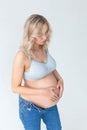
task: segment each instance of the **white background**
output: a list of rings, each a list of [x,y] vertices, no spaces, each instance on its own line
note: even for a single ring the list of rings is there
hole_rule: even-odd
[[[2,0],[4,1],[0,1],[0,130],[23,130],[23,127],[21,121],[19,120],[18,113],[18,95],[11,92],[11,74],[12,64],[15,54],[17,51],[20,43],[22,39],[23,29],[24,23],[27,18],[32,14],[37,13],[43,15],[47,18],[51,25],[53,32],[53,33],[52,39],[49,47],[50,52],[55,59],[57,63],[57,69],[63,78],[65,87],[62,99],[60,100],[58,104],[63,130],[87,130],[87,85],[86,81],[87,77],[87,1],[85,0],[36,0],[38,1],[32,0],[13,0],[15,1],[9,0]],[[42,130],[45,130],[45,126],[42,121]]]

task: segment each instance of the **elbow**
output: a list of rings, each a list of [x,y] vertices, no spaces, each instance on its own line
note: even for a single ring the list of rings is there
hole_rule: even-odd
[[[16,93],[16,91],[15,87],[11,87],[13,88],[11,89],[13,93]]]
[[[17,93],[17,87],[12,86],[11,90],[12,90],[13,93]]]

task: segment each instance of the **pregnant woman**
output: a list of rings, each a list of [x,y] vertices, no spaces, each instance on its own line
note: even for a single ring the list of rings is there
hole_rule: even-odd
[[[19,116],[22,122],[25,129],[26,130],[40,130],[41,126],[41,119],[42,119],[46,126],[47,130],[61,130],[62,128],[59,114],[57,104],[62,95],[64,89],[64,85],[62,77],[61,77],[56,69],[56,62],[49,52],[48,46],[50,41],[51,33],[51,29],[49,23],[45,17],[41,15],[36,14],[32,14],[26,21],[24,27],[24,32],[22,44],[20,45],[19,50],[16,54],[13,64],[12,69],[12,82],[11,80],[12,87],[12,91],[19,94]]]

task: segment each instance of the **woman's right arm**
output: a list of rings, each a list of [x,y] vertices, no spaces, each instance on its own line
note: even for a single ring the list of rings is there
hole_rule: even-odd
[[[15,93],[21,94],[34,95],[42,95],[48,98],[53,101],[58,100],[58,97],[54,90],[54,88],[48,88],[46,89],[42,88],[44,89],[40,88],[42,89],[37,89],[29,88],[25,86],[22,86],[21,83],[23,78],[23,74],[25,65],[26,59],[25,55],[21,52],[18,52],[15,57],[13,62],[12,71],[12,77],[11,81],[12,91]]]
[[[23,77],[24,68],[26,59],[25,55],[21,52],[17,52],[17,53],[14,59],[12,69],[12,77],[11,82],[12,90],[14,93],[23,94],[33,95],[36,94],[34,95],[39,94],[43,94],[43,93],[42,89],[35,89],[29,88],[25,86],[21,86],[21,84]]]

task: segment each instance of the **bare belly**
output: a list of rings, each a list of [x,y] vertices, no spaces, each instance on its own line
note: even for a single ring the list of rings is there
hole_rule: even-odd
[[[37,89],[42,88],[52,87],[56,87],[57,83],[57,81],[53,73],[50,74],[43,78],[39,80],[33,81],[31,81],[25,80],[25,85],[24,86]],[[59,101],[54,102],[50,100],[48,99],[50,98],[48,98],[43,95],[26,95],[22,94],[21,97],[29,101],[30,101],[38,106],[45,108],[46,108],[50,107],[54,105]]]

